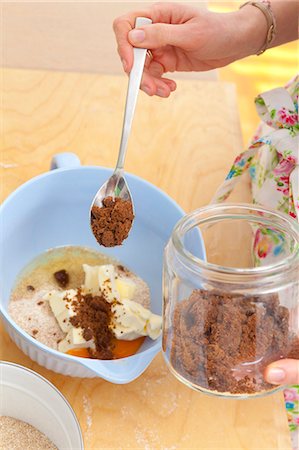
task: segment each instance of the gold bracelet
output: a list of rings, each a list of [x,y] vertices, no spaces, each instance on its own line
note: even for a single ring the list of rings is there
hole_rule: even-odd
[[[240,6],[240,9],[247,5],[251,5],[258,8],[264,15],[266,19],[268,28],[265,42],[261,48],[257,53],[257,55],[260,55],[266,51],[274,40],[276,36],[276,22],[275,17],[271,8],[271,6],[270,1],[266,0],[264,1],[248,1]]]

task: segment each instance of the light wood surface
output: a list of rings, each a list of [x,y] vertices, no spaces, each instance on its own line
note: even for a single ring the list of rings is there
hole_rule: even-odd
[[[191,391],[171,377],[159,354],[140,379],[126,386],[116,386],[99,379],[76,379],[56,374],[41,367],[22,354],[1,328],[0,335],[0,358],[22,364],[42,374],[57,386],[71,403],[81,423],[86,449],[169,449],[204,449],[291,450],[282,393],[260,399],[241,401],[217,399]],[[51,156],[60,151],[74,151],[80,156],[82,163],[113,166],[116,158],[120,136],[126,85],[126,77],[9,70],[2,71],[2,103],[3,133],[0,174],[1,175],[1,200],[26,180],[48,169]],[[234,87],[228,83],[183,80],[179,84],[177,94],[168,100],[152,99],[140,95],[130,143],[126,169],[156,184],[167,192],[187,211],[208,203],[229,168],[233,158],[242,148]]]

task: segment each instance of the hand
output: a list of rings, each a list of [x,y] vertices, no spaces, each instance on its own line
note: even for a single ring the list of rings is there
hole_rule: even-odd
[[[151,49],[154,59],[147,58],[141,88],[149,95],[156,95],[167,98],[176,87],[175,81],[163,77],[164,73],[178,71],[204,71],[224,66],[236,60],[257,52],[265,40],[267,25],[263,14],[256,8],[249,5],[235,12],[222,14],[212,12],[184,5],[168,3],[157,3],[148,9],[133,12],[116,19],[113,24],[118,46],[118,51],[124,67],[125,72],[129,73],[133,63],[133,46]],[[153,24],[132,30],[137,16],[143,16],[152,18]]]
[[[285,359],[273,363],[268,366],[265,372],[265,380],[271,384],[278,385],[295,384],[299,384],[299,360],[291,359]]]

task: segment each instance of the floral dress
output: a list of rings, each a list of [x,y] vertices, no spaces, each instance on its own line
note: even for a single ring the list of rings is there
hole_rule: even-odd
[[[243,174],[248,171],[251,177],[253,202],[265,206],[276,209],[288,214],[299,222],[299,138],[298,105],[299,79],[298,75],[284,88],[277,88],[259,95],[255,100],[257,111],[262,121],[248,149],[237,157],[225,181],[216,194],[213,201],[218,202],[226,200]],[[253,251],[256,265],[268,264],[276,256],[284,251],[282,241],[277,234],[271,234],[271,229],[256,229]],[[299,385],[295,385],[284,390],[284,394],[290,430],[292,434],[293,449],[299,450]]]

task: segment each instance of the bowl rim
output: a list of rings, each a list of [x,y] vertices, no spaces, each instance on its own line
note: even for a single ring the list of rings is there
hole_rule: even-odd
[[[60,168],[49,170],[30,179],[23,183],[10,193],[0,206],[0,216],[3,214],[4,208],[24,189],[29,187],[40,180],[42,180],[50,176],[57,176],[69,172],[78,172],[101,171],[107,173],[107,175],[113,173],[113,169],[107,167],[91,165],[79,165],[81,166],[66,168]],[[49,347],[41,343],[33,338],[18,325],[11,317],[1,301],[0,302],[0,317],[2,316],[18,333],[28,343],[47,353],[67,362],[70,361],[84,365],[85,358],[65,354]],[[175,208],[182,218],[186,213],[176,201],[167,193],[150,182],[140,177],[129,172],[126,172],[126,177],[133,180],[141,183],[156,192]],[[161,345],[162,337],[160,336],[153,344],[150,348],[125,358],[121,360],[127,360],[141,354],[145,356],[151,356],[151,360],[161,349]],[[106,360],[92,360],[104,363]],[[109,360],[110,364],[112,361],[115,363],[120,360]],[[149,365],[146,362],[144,369]]]
[[[85,165],[81,165],[77,167],[61,168],[49,170],[36,176],[29,179],[20,185],[6,197],[6,198],[0,205],[0,215],[5,206],[13,200],[15,196],[19,194],[20,191],[26,187],[28,187],[38,181],[51,176],[67,172],[88,171],[93,170],[97,170],[103,171],[109,174],[113,173],[114,169],[102,166]],[[158,193],[166,200],[183,216],[186,214],[182,207],[166,192],[149,181],[136,175],[126,171],[126,177],[135,181],[140,182]]]
[[[46,383],[55,393],[59,395],[66,405],[71,413],[77,428],[79,435],[81,450],[85,450],[83,436],[80,424],[76,414],[74,410],[69,402],[58,388],[46,378],[33,370],[19,364],[4,360],[0,360],[0,366],[10,366],[18,370],[28,372],[30,376],[39,378],[42,382]]]

